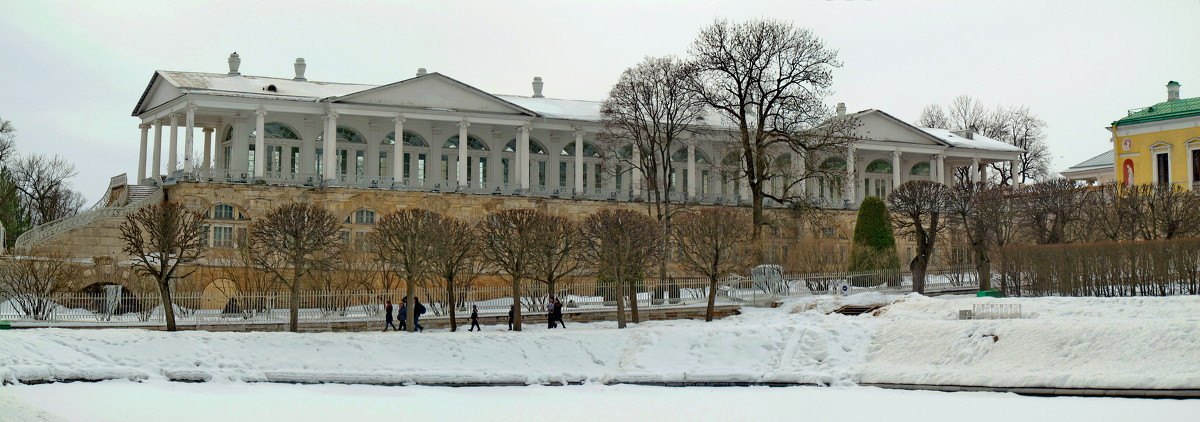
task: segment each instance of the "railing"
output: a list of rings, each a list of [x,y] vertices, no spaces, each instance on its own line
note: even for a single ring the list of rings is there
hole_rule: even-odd
[[[15,241],[14,249],[23,251],[27,251],[34,246],[72,230],[88,225],[102,218],[120,218],[147,205],[163,201],[162,189],[158,189],[155,193],[139,200],[123,206],[106,207],[102,206],[103,202],[99,202],[87,211],[77,215],[58,219],[35,227],[24,233]],[[107,202],[107,197],[102,199]]]
[[[131,292],[118,285],[96,294],[63,293],[46,296],[19,294],[0,301],[0,320],[56,323],[80,322],[160,325],[164,320],[158,291]],[[857,293],[871,291],[902,293],[911,290],[911,280],[898,271],[867,273],[828,273],[750,278],[735,276],[722,279],[717,284],[715,302],[719,304],[739,304],[743,306],[769,306],[782,299],[815,295]],[[177,322],[182,325],[274,323],[287,321],[292,297],[287,291],[253,293],[237,292],[184,293],[173,296]],[[405,293],[402,288],[372,290],[303,290],[298,297],[299,319],[303,322],[331,322],[382,319],[384,302],[391,300],[397,313]],[[565,312],[611,311],[616,307],[617,286],[591,281],[559,282],[551,293],[543,283],[529,281],[522,284],[519,301],[523,314],[544,313],[548,296],[554,296],[563,302]],[[513,303],[511,285],[457,287],[452,301],[441,286],[419,286],[415,293],[427,310],[425,318],[446,316],[452,306],[460,318],[468,317],[472,306],[476,306],[481,315],[504,316]],[[639,309],[707,305],[710,283],[702,277],[670,277],[665,279],[649,278],[626,288],[633,290]],[[926,286],[928,292],[971,288],[975,280],[969,269],[931,271]]]

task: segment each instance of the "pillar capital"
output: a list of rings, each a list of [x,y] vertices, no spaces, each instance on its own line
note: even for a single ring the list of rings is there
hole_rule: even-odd
[[[194,104],[190,103],[183,109],[187,112],[190,113],[194,113],[198,108],[199,107]]]
[[[262,106],[258,107],[254,112],[255,115],[260,117],[262,116],[266,116],[268,113],[266,109]]]
[[[172,124],[176,124],[177,121],[180,116],[180,114],[176,113],[173,113],[169,114],[169,120],[170,120]]]
[[[202,131],[203,133],[210,134],[214,132],[215,132],[215,128],[207,127],[206,127],[202,129]]]
[[[150,129],[153,125],[149,123],[143,123],[138,125],[138,128],[144,131]]]
[[[457,125],[460,129],[464,129],[469,127],[470,126],[470,122],[465,118],[463,119],[457,123]]]
[[[397,113],[393,118],[392,121],[396,123],[404,123],[406,120],[405,116],[401,113]]]
[[[898,157],[902,156],[902,152],[901,151],[897,149],[892,152],[893,157],[899,158]]]

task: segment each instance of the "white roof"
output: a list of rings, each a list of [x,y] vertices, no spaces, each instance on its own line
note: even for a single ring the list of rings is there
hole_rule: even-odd
[[[977,133],[973,134],[972,139],[968,139],[958,135],[947,129],[933,128],[918,128],[923,131],[955,147],[994,151],[1009,152],[1022,152],[1025,150],[1010,144],[986,137]]]
[[[535,112],[548,118],[593,121],[597,122],[601,121],[601,102],[595,101],[541,98],[507,95],[495,95],[499,98]]]
[[[219,95],[250,96],[267,96],[284,99],[291,97],[296,100],[314,101],[321,98],[345,95],[376,87],[375,85],[336,83],[309,81],[297,81],[289,79],[254,76],[234,76],[223,74],[169,71],[158,72],[171,83],[185,93],[192,92]],[[277,91],[273,92],[265,90],[269,85],[274,85]]]

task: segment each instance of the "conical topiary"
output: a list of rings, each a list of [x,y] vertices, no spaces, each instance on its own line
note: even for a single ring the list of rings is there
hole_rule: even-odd
[[[896,251],[896,244],[893,230],[889,220],[887,208],[883,200],[877,197],[867,197],[860,206],[854,232],[848,271],[855,272],[885,270],[899,270],[900,266]]]

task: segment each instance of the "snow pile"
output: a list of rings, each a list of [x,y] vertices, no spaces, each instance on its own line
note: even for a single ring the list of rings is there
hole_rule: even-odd
[[[613,323],[571,324],[566,331],[527,325],[528,332],[510,333],[495,325],[480,333],[247,333],[45,329],[0,331],[0,379],[9,382],[75,379],[169,379],[235,381],[333,382],[385,384],[534,384],[588,382],[618,383],[765,382],[835,385],[886,383],[1014,387],[1200,389],[1200,327],[1191,310],[1200,309],[1200,297],[1106,299],[1086,298],[994,299],[990,298],[901,296],[868,293],[846,297],[830,296],[790,300],[777,309],[745,308],[744,314],[712,323],[696,321],[654,321],[626,330],[612,330]],[[1024,317],[1012,320],[957,320],[958,312],[979,303],[1020,304]],[[888,305],[873,316],[827,315],[842,305]]]

